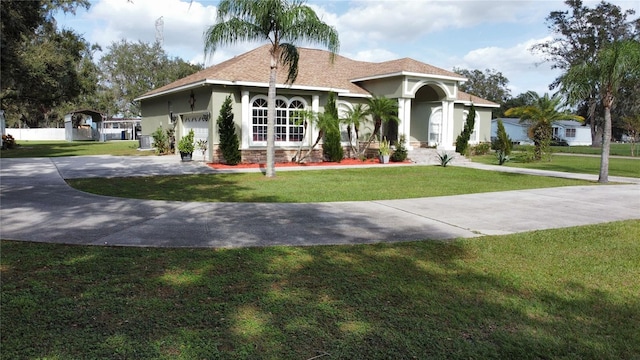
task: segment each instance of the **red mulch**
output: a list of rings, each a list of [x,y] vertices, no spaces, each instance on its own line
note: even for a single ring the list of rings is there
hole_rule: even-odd
[[[306,166],[330,166],[353,165],[365,165],[380,164],[378,159],[368,159],[363,161],[359,159],[344,159],[340,162],[318,162],[298,163],[294,162],[280,163],[276,163],[275,166],[276,168],[283,167]],[[247,163],[243,163],[236,165],[229,165],[217,163],[208,163],[207,165],[214,169],[228,169],[251,168],[260,168],[262,169],[266,167],[266,164]]]

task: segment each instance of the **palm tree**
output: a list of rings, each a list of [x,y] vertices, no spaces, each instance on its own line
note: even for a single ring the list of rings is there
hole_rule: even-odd
[[[347,134],[350,146],[350,152],[358,153],[359,150],[357,145],[359,137],[359,130],[361,122],[363,122],[366,116],[367,107],[363,104],[357,104],[353,106],[353,108],[349,109],[345,112],[344,117],[340,119],[342,123],[346,124],[347,128]],[[352,127],[355,134],[356,147],[354,147],[352,136]]]
[[[557,96],[550,97],[546,92],[541,98],[535,91],[528,91],[526,95],[529,105],[508,109],[505,113],[506,116],[514,116],[520,118],[520,123],[529,123],[529,137],[533,140],[535,147],[535,159],[541,161],[543,154],[549,154],[552,137],[552,122],[559,120],[571,120],[584,121],[583,117],[560,110],[562,98]]]
[[[366,115],[370,115],[372,117],[374,124],[374,128],[367,143],[361,152],[362,156],[369,147],[372,141],[378,136],[383,124],[394,122],[399,122],[398,113],[398,105],[397,101],[389,98],[375,96],[368,99],[368,107],[366,111]]]
[[[640,43],[634,40],[614,42],[602,48],[593,60],[573,66],[560,78],[561,92],[566,94],[569,103],[575,104],[595,90],[604,109],[604,128],[602,141],[601,162],[598,182],[603,183],[608,183],[608,174],[611,133],[611,112],[615,99],[624,80],[635,79],[640,82]]]
[[[267,153],[266,176],[271,177],[275,176],[275,111],[276,77],[279,66],[283,66],[288,70],[287,83],[293,84],[297,76],[299,54],[295,43],[299,41],[324,45],[331,53],[332,60],[339,47],[338,32],[332,27],[321,21],[313,10],[302,0],[223,0],[219,3],[216,23],[208,28],[205,33],[205,52],[212,54],[220,45],[231,45],[243,41],[262,41],[267,40],[271,43],[270,52],[270,71],[268,95],[267,124]]]

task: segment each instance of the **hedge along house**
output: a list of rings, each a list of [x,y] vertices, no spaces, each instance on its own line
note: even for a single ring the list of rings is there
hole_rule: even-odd
[[[399,124],[383,130],[392,141],[398,139],[400,135],[406,135],[407,148],[434,147],[443,150],[454,150],[456,138],[463,128],[470,105],[474,104],[476,111],[476,127],[470,143],[490,141],[491,129],[491,111],[500,105],[459,91],[457,87],[467,79],[458,74],[407,58],[379,63],[356,61],[337,55],[331,63],[329,51],[299,48],[299,72],[295,83],[285,85],[286,71],[281,68],[278,73],[275,127],[276,161],[289,161],[301,145],[305,150],[313,144],[318,132],[310,123],[307,128],[295,117],[300,109],[323,112],[329,92],[336,92],[338,111],[343,112],[359,103],[365,103],[372,95],[397,99]],[[266,156],[267,98],[270,63],[269,45],[265,45],[149,92],[139,97],[142,114],[142,135],[150,135],[159,127],[175,127],[177,140],[194,129],[196,141],[204,138],[210,145],[205,158],[212,162],[222,162],[218,149],[219,140],[216,121],[221,105],[227,96],[232,96],[234,117],[237,126],[243,162],[263,162]],[[374,128],[370,120],[359,132],[361,139]],[[346,126],[343,132],[344,145],[347,146]]]

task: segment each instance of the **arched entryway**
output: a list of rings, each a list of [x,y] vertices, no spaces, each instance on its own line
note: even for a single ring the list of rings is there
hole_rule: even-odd
[[[447,94],[441,85],[434,83],[425,83],[415,91],[415,96],[412,102],[411,115],[411,142],[420,144],[420,147],[433,147],[442,144],[444,136],[445,124],[445,120],[443,108],[443,103],[447,98]]]

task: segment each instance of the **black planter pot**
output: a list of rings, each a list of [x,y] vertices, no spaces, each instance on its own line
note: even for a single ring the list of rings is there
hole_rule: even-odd
[[[188,153],[180,152],[182,162],[183,161],[192,161],[192,153]]]

